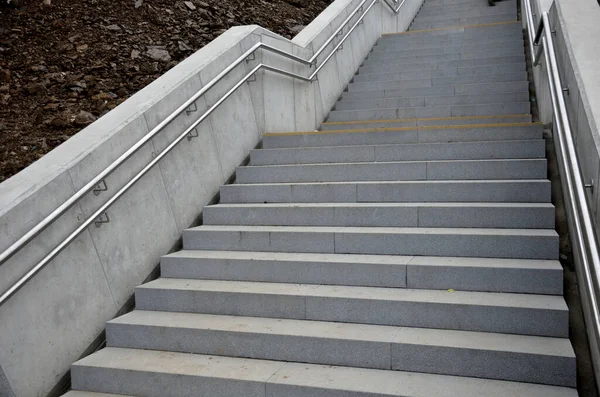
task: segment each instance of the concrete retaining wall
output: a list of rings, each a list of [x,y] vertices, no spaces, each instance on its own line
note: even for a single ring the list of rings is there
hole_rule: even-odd
[[[0,396],[39,397],[47,395],[67,372],[71,363],[78,359],[101,334],[106,321],[114,317],[131,297],[135,286],[143,282],[164,255],[178,243],[182,230],[195,222],[202,209],[260,140],[263,132],[299,130],[314,130],[322,121],[381,34],[406,30],[423,0],[407,0],[399,15],[394,15],[381,3],[376,4],[368,16],[320,73],[317,82],[307,83],[261,71],[256,80],[242,86],[198,128],[198,137],[183,141],[108,211],[110,222],[88,229],[0,309],[0,366],[5,376],[0,378]],[[255,43],[261,41],[309,58],[355,8],[360,0],[337,0],[291,42],[255,25],[232,28],[93,124],[23,171],[0,185],[0,251],[6,248],[84,185]],[[106,180],[108,190],[97,195],[90,193],[0,269],[0,290],[4,291],[104,202],[254,66],[260,62],[308,74],[308,68],[269,53],[258,52],[254,61],[242,64],[196,103],[198,110],[188,116],[185,112]]]
[[[554,35],[557,55],[563,87],[570,89],[565,98],[580,163],[586,183],[594,182],[594,192],[588,191],[589,202],[598,228],[600,224],[598,213],[600,209],[600,186],[598,182],[600,175],[600,77],[600,42],[598,38],[600,34],[600,8],[596,1],[584,0],[538,0],[533,2],[537,25],[541,12],[549,11],[551,29],[557,31]],[[547,86],[546,61],[542,56],[542,67],[535,67],[534,76],[541,121],[548,123],[552,122],[552,110]]]

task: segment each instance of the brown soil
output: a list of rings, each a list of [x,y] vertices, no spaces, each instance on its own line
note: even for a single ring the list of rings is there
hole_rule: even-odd
[[[18,9],[0,4],[0,182],[15,174],[104,114],[229,28],[238,25],[257,24],[289,38],[318,15],[332,0],[122,0],[51,0],[51,5],[44,5],[43,0],[20,0],[22,6]]]

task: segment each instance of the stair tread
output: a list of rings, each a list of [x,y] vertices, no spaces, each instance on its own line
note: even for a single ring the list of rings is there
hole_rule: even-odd
[[[378,300],[401,302],[410,302],[433,303],[478,306],[524,308],[547,310],[558,312],[567,312],[568,308],[562,296],[487,292],[427,290],[421,289],[391,288],[352,286],[339,286],[261,282],[160,278],[136,288],[140,290],[166,290],[189,291],[203,291],[238,294],[250,294],[331,298]]]
[[[314,233],[351,233],[374,234],[378,233],[397,234],[403,234],[452,235],[493,235],[516,236],[557,236],[556,231],[549,229],[507,229],[485,228],[437,228],[415,227],[342,227],[320,226],[256,226],[234,225],[203,225],[192,228],[186,229],[185,232],[203,231],[229,231],[252,232],[268,232],[272,233],[281,232]]]
[[[209,258],[218,259],[296,261],[313,262],[364,263],[378,264],[401,265],[436,266],[461,267],[481,267],[485,268],[563,270],[560,262],[553,260],[519,259],[485,258],[439,257],[415,256],[386,255],[344,254],[298,253],[287,252],[285,253],[252,251],[221,251],[199,250],[182,250],[162,257],[166,258]]]
[[[159,373],[167,373],[175,375],[238,380],[264,383],[268,393],[273,386],[275,395],[278,387],[291,386],[296,392],[300,388],[317,388],[321,392],[319,396],[338,390],[394,396],[413,397],[435,396],[440,397],[461,395],[467,397],[477,397],[484,395],[491,397],[577,397],[576,389],[514,382],[478,379],[452,376],[424,374],[407,372],[292,363],[274,361],[164,352],[146,350],[106,348],[76,363],[73,367],[85,367],[108,368],[125,371]]]
[[[336,207],[374,208],[381,207],[403,208],[406,207],[447,207],[451,208],[470,207],[499,208],[554,208],[553,203],[491,203],[481,202],[453,203],[433,202],[431,203],[425,202],[407,203],[225,203],[206,206],[205,208],[220,208],[224,209],[233,208],[313,208]]]
[[[372,342],[414,344],[456,348],[509,352],[574,358],[575,354],[568,339],[523,335],[502,334],[470,331],[462,331],[404,327],[320,321],[219,315],[191,313],[179,313],[136,310],[109,322],[109,324],[118,325],[122,324],[143,326],[166,327],[242,333],[281,335],[328,339],[353,340]]]

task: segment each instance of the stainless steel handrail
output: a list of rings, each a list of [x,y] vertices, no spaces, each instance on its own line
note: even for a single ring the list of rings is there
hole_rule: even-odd
[[[552,105],[556,140],[554,140],[563,184],[564,184],[563,195],[571,216],[568,219],[569,229],[575,256],[576,272],[579,285],[584,316],[597,386],[600,388],[600,315],[598,299],[600,291],[600,252],[592,215],[585,191],[586,187],[579,162],[564,95],[564,91],[560,76],[554,40],[549,21],[548,12],[544,12],[536,30],[534,24],[532,8],[529,0],[524,0],[524,5],[530,48],[530,53],[534,68],[539,65],[542,53],[546,61],[546,70]]]
[[[363,12],[360,16],[314,71],[310,75],[305,76],[261,63],[256,66],[229,90],[199,118],[151,161],[105,203],[54,248],[32,268],[0,296],[0,307],[32,278],[110,207],[180,142],[187,136],[219,106],[256,73],[261,70],[265,70],[308,82],[315,80],[319,72],[333,56],[379,0],[362,0],[354,10],[310,58],[306,59],[261,42],[254,45],[214,78],[206,85],[109,165],[56,209],[0,254],[0,266],[7,261],[100,183],[126,161],[130,158],[181,114],[239,65],[260,49],[268,51],[311,67],[318,64],[318,58],[358,13]],[[399,12],[406,0],[384,0],[385,4],[395,13]],[[370,1],[369,5],[365,9],[365,4]]]

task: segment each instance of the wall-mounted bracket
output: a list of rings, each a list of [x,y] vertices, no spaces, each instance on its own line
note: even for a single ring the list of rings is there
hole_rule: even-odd
[[[194,138],[198,137],[199,136],[198,132],[196,128],[195,128],[188,134],[187,139],[189,141],[190,141]]]
[[[252,82],[255,82],[256,80],[256,75],[254,74],[249,78],[248,78],[247,82],[248,84]]]
[[[585,188],[589,190],[592,195],[594,194],[594,181],[593,178],[590,182],[590,183],[585,184]]]
[[[98,196],[101,192],[109,190],[108,189],[105,180],[102,180],[93,190],[94,195]]]
[[[98,226],[98,228],[102,226],[102,224],[105,224],[110,222],[110,217],[109,219],[108,213],[104,212],[106,213],[101,214],[95,221],[94,223],[97,228]]]
[[[192,113],[198,111],[197,106],[195,102],[186,110],[186,115],[188,115],[188,116]]]
[[[245,63],[248,63],[255,60],[256,58],[255,53],[253,53],[247,57],[245,61],[247,62]]]

